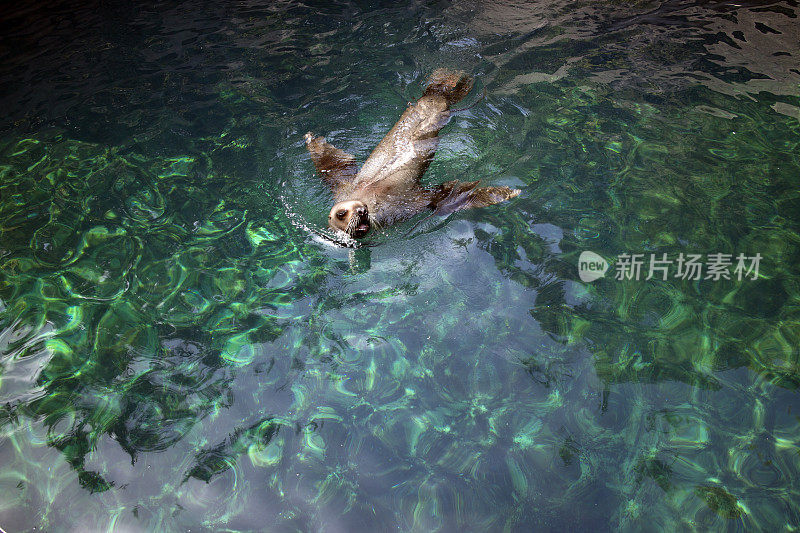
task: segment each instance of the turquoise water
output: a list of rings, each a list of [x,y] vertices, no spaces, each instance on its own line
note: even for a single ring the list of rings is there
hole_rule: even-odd
[[[5,531],[459,531],[670,530],[793,531],[800,527],[800,146],[800,32],[797,3],[561,2],[471,2],[394,5],[276,3],[115,5],[110,3],[18,7],[4,17],[0,56],[0,525]],[[404,224],[373,236],[371,247],[345,250],[321,242],[306,228],[323,228],[332,201],[305,152],[302,135],[312,130],[364,161],[435,67],[470,71],[477,85],[445,130],[426,182],[475,179],[522,189],[521,196],[498,206]],[[668,279],[614,279],[620,253],[675,258],[682,254],[761,254],[758,275],[737,279]],[[592,250],[612,264],[602,280],[580,281],[577,257]]]

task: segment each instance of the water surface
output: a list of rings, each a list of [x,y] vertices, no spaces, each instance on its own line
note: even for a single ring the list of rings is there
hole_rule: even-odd
[[[401,7],[362,2],[237,4],[88,2],[21,6],[5,12],[0,48],[0,520],[6,531],[336,531],[793,530],[800,526],[800,314],[800,58],[797,2],[560,2],[413,2]],[[522,188],[522,196],[499,206],[404,224],[373,237],[373,247],[349,250],[327,246],[305,228],[323,228],[331,200],[304,151],[302,134],[313,130],[363,161],[437,66],[464,69],[476,77],[476,88],[448,125],[426,182],[475,179]],[[762,256],[756,279],[614,279],[614,259],[621,254]],[[578,256],[588,249],[613,262],[607,277],[588,283],[578,278]]]

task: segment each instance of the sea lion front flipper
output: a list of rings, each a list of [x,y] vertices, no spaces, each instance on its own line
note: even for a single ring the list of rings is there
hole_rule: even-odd
[[[306,146],[321,178],[334,190],[342,185],[349,184],[355,177],[359,170],[353,155],[336,148],[326,141],[324,137],[315,137],[310,132],[305,134]]]
[[[479,181],[468,182],[450,181],[442,184],[431,192],[431,201],[429,206],[438,215],[445,215],[461,209],[483,207],[499,203],[519,195],[521,191],[504,186],[494,187],[478,187]]]

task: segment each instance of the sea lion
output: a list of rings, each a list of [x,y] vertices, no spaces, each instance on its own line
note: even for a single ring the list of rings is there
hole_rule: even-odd
[[[478,187],[479,181],[467,182],[449,181],[434,187],[424,187],[419,182],[434,156],[438,143],[438,132],[449,120],[451,106],[467,95],[473,84],[473,78],[462,72],[438,69],[428,79],[422,98],[407,108],[399,120],[373,151],[360,170],[353,156],[327,143],[324,137],[316,137],[310,132],[305,135],[306,146],[321,178],[332,190],[335,203],[327,219],[332,229],[344,232],[354,238],[363,238],[373,226],[381,228],[409,218],[428,209],[437,214],[447,214],[460,209],[492,205],[517,196],[521,190],[504,187]]]

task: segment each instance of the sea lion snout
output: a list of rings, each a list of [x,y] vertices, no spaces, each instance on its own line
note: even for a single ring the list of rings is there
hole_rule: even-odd
[[[328,219],[329,225],[332,229],[342,231],[356,238],[360,238],[364,236],[369,232],[370,228],[369,210],[366,204],[359,200],[350,200],[336,203],[331,210]]]

